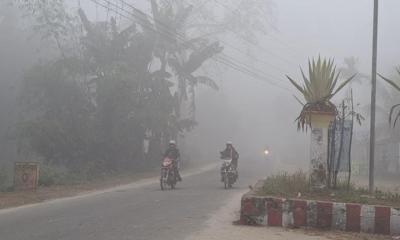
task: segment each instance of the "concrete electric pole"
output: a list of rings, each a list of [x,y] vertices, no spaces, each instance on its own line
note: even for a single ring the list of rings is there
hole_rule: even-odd
[[[373,38],[372,61],[372,72],[371,103],[371,108],[370,131],[370,138],[369,171],[369,190],[371,194],[374,190],[374,177],[375,143],[375,119],[376,111],[375,113],[376,103],[376,88],[377,66],[377,49],[378,17],[378,0],[374,0],[374,4],[373,27]]]

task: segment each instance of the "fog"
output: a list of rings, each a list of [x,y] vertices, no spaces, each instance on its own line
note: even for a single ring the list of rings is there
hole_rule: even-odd
[[[298,130],[295,121],[302,107],[293,96],[298,94],[284,75],[289,75],[296,79],[301,79],[300,67],[306,70],[308,59],[320,56],[334,58],[338,67],[344,67],[344,59],[353,56],[358,59],[357,65],[359,72],[369,76],[371,71],[372,21],[372,1],[358,0],[338,0],[334,1],[322,0],[272,0],[253,2],[265,6],[265,11],[254,17],[263,19],[259,22],[264,24],[260,31],[253,21],[249,23],[253,29],[242,29],[237,35],[233,32],[224,32],[209,36],[208,41],[218,41],[223,48],[222,52],[240,66],[257,73],[256,77],[247,71],[239,71],[235,67],[207,60],[196,73],[206,75],[215,80],[219,87],[218,91],[200,85],[196,86],[196,101],[195,118],[197,125],[190,131],[182,131],[174,137],[172,133],[168,138],[177,138],[180,148],[187,161],[218,161],[219,153],[224,147],[227,140],[232,141],[241,155],[240,164],[246,164],[247,160],[264,159],[263,152],[265,147],[269,147],[278,170],[307,169],[309,160],[309,134]],[[8,5],[11,1],[1,0],[0,14],[0,165],[9,168],[14,161],[38,159],[56,164],[56,160],[46,159],[37,152],[21,151],[17,127],[26,116],[22,117],[21,94],[23,90],[24,80],[32,67],[41,63],[53,62],[60,56],[53,40],[41,36],[38,29],[34,28],[36,20],[29,17],[30,11]],[[394,69],[400,63],[400,35],[398,29],[400,2],[397,0],[381,0],[379,26],[378,72],[388,76],[395,76]],[[101,6],[88,0],[64,1],[67,12],[79,20],[77,13],[78,7],[82,8],[90,21],[104,22],[114,16],[120,29],[129,26],[131,20],[120,12],[107,11]],[[352,84],[359,111],[363,111],[366,118],[361,127],[356,126],[356,133],[367,131],[369,124],[367,111],[370,98],[370,86],[369,79],[364,79],[360,82]],[[219,1],[210,1],[203,7],[213,13],[216,21],[228,14],[231,8],[236,10],[239,0],[232,0],[220,5]],[[132,1],[127,1],[148,15],[152,13],[150,1]],[[124,151],[136,161],[144,156],[121,147],[120,151]],[[378,112],[378,122],[387,124],[387,112]],[[195,10],[202,12],[201,1],[191,1]],[[343,91],[332,100],[338,104],[347,91]],[[182,117],[190,115],[186,105],[182,104]],[[89,156],[102,156],[103,152],[94,147],[95,153]],[[151,162],[157,162],[161,149],[158,149]],[[378,104],[383,102],[385,97],[378,92]],[[200,35],[195,28],[188,34],[192,36]],[[135,143],[135,136],[123,136]],[[153,63],[149,69],[155,70],[159,64]],[[253,32],[254,36],[248,35],[247,30]],[[386,85],[380,82],[381,86],[388,90]],[[59,156],[58,153],[46,156]],[[87,157],[84,153],[79,159]],[[146,122],[154,120],[150,117]],[[127,6],[119,5],[128,10]],[[136,129],[129,132],[134,134]]]

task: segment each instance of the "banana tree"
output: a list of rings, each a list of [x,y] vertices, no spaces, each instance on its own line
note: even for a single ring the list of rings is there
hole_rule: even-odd
[[[192,36],[188,32],[188,26],[190,18],[193,14],[193,6],[180,1],[165,1],[160,3],[156,0],[151,0],[151,7],[154,20],[154,27],[157,31],[159,35],[156,47],[155,56],[161,61],[161,69],[164,70],[169,67],[174,71],[178,81],[178,88],[179,102],[187,100],[189,92],[191,95],[190,99],[192,107],[195,105],[194,96],[196,84],[204,84],[214,89],[218,89],[217,83],[210,78],[205,76],[193,76],[194,72],[201,67],[201,65],[215,55],[221,52],[223,48],[219,46],[218,42],[210,43],[206,37]]]
[[[184,56],[180,56],[171,57],[168,61],[169,65],[173,68],[179,80],[180,94],[180,100],[187,100],[188,96],[187,91],[189,91],[190,96],[190,100],[191,112],[194,119],[195,107],[195,88],[198,84],[202,84],[207,86],[217,91],[219,88],[217,84],[214,80],[207,76],[199,75],[194,75],[195,71],[201,67],[203,63],[215,55],[221,52],[223,48],[219,44],[217,41],[204,47],[194,51],[186,59]]]
[[[319,56],[317,60],[314,59],[308,63],[308,78],[301,68],[301,72],[303,80],[303,84],[296,82],[292,77],[286,76],[289,80],[301,94],[306,102],[304,103],[296,97],[303,107],[299,116],[296,120],[298,125],[298,129],[307,129],[309,125],[312,128],[310,156],[311,157],[310,166],[310,184],[313,189],[322,189],[326,187],[327,181],[327,157],[328,129],[329,125],[334,119],[337,114],[337,108],[330,100],[353,79],[355,75],[350,77],[340,84],[338,84],[341,73],[336,71],[336,67],[333,59],[322,59]]]

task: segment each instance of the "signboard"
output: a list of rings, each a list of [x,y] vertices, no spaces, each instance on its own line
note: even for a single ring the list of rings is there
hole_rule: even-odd
[[[345,120],[344,123],[343,136],[343,140],[341,140],[342,129],[341,128],[341,124],[336,124],[335,139],[334,160],[334,168],[335,170],[338,162],[339,160],[340,162],[340,166],[339,171],[344,172],[348,172],[350,158],[350,154],[351,148],[350,150],[351,132],[351,127],[352,121],[350,120]],[[343,143],[342,148],[340,148],[341,142]],[[340,152],[341,149],[341,154]]]
[[[37,189],[39,177],[39,164],[34,162],[18,162],[16,163],[15,164],[15,175],[14,179],[15,189],[18,191],[34,191]]]

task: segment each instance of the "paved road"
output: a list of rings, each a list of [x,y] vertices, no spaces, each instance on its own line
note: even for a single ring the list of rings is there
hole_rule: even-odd
[[[178,185],[176,190],[162,192],[156,179],[148,180],[127,186],[79,197],[55,201],[14,209],[0,211],[0,240],[7,240],[112,240],[174,240],[185,239],[205,227],[207,220],[235,195],[246,190],[249,184],[253,184],[255,180],[261,176],[265,176],[266,166],[257,162],[241,163],[240,178],[238,184],[232,190],[224,190],[222,185],[219,181],[218,166],[210,170],[191,173],[185,177],[183,182]]]

